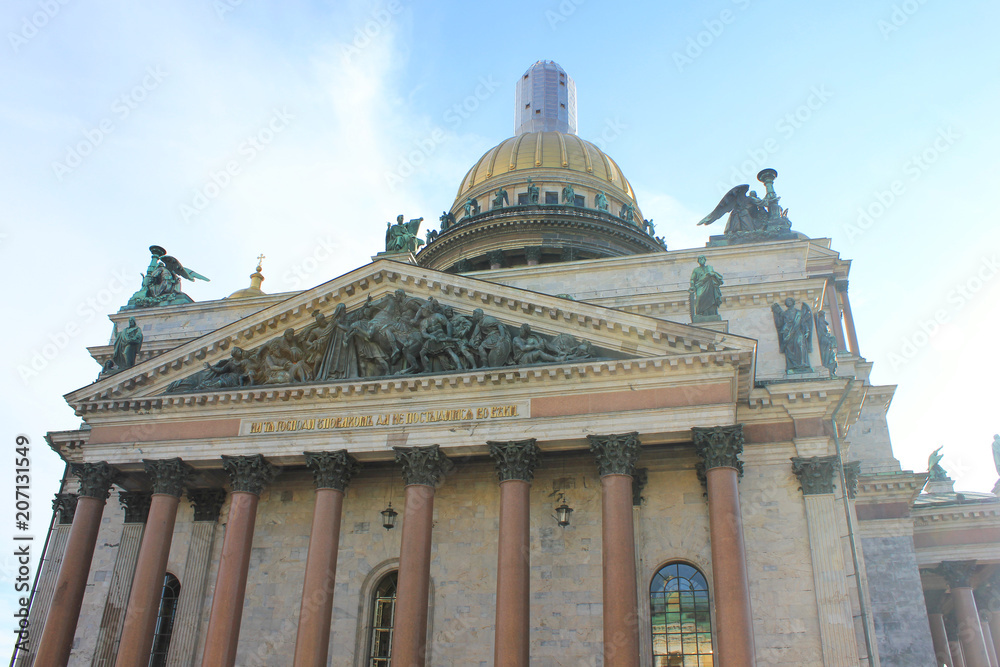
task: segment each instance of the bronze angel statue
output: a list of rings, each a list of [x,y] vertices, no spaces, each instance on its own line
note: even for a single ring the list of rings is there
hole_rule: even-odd
[[[738,232],[756,231],[765,228],[768,215],[766,202],[758,197],[755,191],[747,192],[750,186],[746,183],[734,187],[724,195],[722,199],[712,212],[696,224],[701,225],[707,225],[713,223],[728,212],[730,214],[723,234],[729,235]]]
[[[192,303],[192,299],[180,290],[180,278],[191,281],[200,280],[209,281],[208,278],[193,270],[185,267],[174,257],[167,255],[164,248],[155,245],[150,247],[152,258],[139,290],[131,297],[126,308],[141,308]]]

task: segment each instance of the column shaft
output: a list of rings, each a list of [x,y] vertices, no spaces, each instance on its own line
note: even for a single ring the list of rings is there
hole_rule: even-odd
[[[88,496],[81,496],[78,500],[74,518],[47,619],[43,631],[35,661],[36,665],[48,667],[64,667],[68,662],[101,523],[105,500]]]
[[[259,499],[256,494],[242,491],[234,491],[231,495],[231,501],[210,615],[202,663],[203,667],[233,667],[235,663],[245,594],[257,507]]]
[[[755,650],[744,540],[739,498],[737,469],[729,467],[715,467],[706,470],[712,561],[718,630],[717,653],[720,665],[727,667],[752,667],[755,663]]]
[[[838,302],[834,284],[831,282],[827,284],[826,295],[827,306],[831,314],[831,319],[830,324],[837,342],[839,351],[843,352],[847,351],[847,346],[845,340],[842,313]]]
[[[494,662],[495,667],[527,667],[529,662],[530,601],[529,512],[530,485],[527,481],[512,479],[500,483],[500,504],[498,549],[497,596]]]
[[[623,474],[602,475],[603,620],[604,626],[604,664],[608,667],[639,667],[639,645],[632,493],[632,476]]]
[[[949,642],[950,650],[954,667],[967,667],[964,657],[961,642],[956,640],[954,640]]]
[[[425,662],[430,566],[434,487],[420,484],[412,484],[405,487],[405,503],[401,539],[401,547],[392,649],[391,667],[423,667]]]
[[[939,613],[930,613],[928,616],[935,655],[938,667],[950,666],[952,661],[943,614]]]
[[[167,667],[189,667],[196,664],[197,640],[202,627],[201,623],[204,595],[207,586],[209,568],[217,521],[195,521],[192,526],[184,568],[184,577],[168,653]]]
[[[116,667],[145,667],[149,663],[157,618],[180,497],[162,493],[154,493],[152,499],[137,563],[116,662]]]
[[[998,655],[996,651],[988,618],[981,618],[981,624],[986,646],[987,652],[991,667],[1000,667],[1000,661],[998,661]]]
[[[1000,658],[1000,610],[993,607],[991,610],[991,615],[989,625],[995,651],[997,654],[999,660]]]
[[[294,658],[294,667],[326,667],[328,658],[330,633],[342,511],[344,492],[331,488],[317,488],[305,573]]]
[[[952,596],[958,628],[958,636],[967,667],[990,667],[978,611],[973,595],[972,589],[967,587],[952,588]]]
[[[840,292],[843,304],[843,311],[847,334],[851,353],[855,356],[860,357],[857,336],[853,316],[847,291]]]
[[[55,528],[43,561],[39,565],[41,572],[37,589],[30,610],[30,627],[36,638],[39,632],[44,630],[44,625],[50,606],[56,582],[63,558],[71,525],[59,524]],[[33,639],[30,643],[28,652],[18,652],[18,658],[17,667],[32,667],[38,650],[38,641]]]

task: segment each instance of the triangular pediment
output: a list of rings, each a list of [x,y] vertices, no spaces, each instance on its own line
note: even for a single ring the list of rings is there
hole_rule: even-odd
[[[282,390],[375,379],[397,381],[443,374],[506,372],[513,367],[611,363],[647,359],[666,359],[666,367],[692,364],[691,360],[740,366],[740,395],[748,394],[752,380],[756,341],[742,337],[438,271],[388,260],[378,260],[271,306],[67,395],[66,399],[80,414],[104,408],[139,409],[161,403],[162,399],[192,401],[192,394],[253,389]],[[365,356],[366,371],[329,372],[339,362],[328,359],[326,373],[317,373],[313,362],[281,370],[281,340],[290,328],[301,349],[309,342],[314,351],[322,339],[314,312],[321,312],[329,323],[346,311],[353,319],[344,325],[355,328],[354,339],[377,336],[379,326],[354,326],[360,321],[371,321],[373,310],[383,311],[390,301],[397,301],[397,313],[408,325],[396,328],[394,344],[404,348],[406,331],[420,328],[417,310],[421,304],[438,304],[467,319],[485,318],[495,331],[500,324],[508,331],[498,337],[514,339],[524,323],[543,345],[534,345],[535,354],[504,357],[502,349],[487,360],[494,347],[479,345],[485,333],[480,333],[471,350],[455,349],[454,357],[440,344],[421,358],[419,347],[410,346],[409,366],[428,364],[430,368],[407,367],[406,351],[392,361],[388,378],[375,353]],[[231,377],[211,383],[182,382],[211,366],[222,370],[236,347],[255,355],[259,364],[265,364],[268,345],[276,351],[263,374],[255,373],[253,386],[239,385]]]

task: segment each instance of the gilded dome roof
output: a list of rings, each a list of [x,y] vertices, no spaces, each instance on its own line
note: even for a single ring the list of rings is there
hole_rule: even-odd
[[[620,197],[626,196],[634,201],[635,197],[631,186],[616,163],[595,145],[572,134],[557,132],[523,133],[504,141],[484,154],[469,171],[463,180],[456,199],[464,199],[468,193],[490,179],[520,171],[527,179],[533,170],[563,170],[580,174],[586,183],[596,179],[609,194],[616,193]]]

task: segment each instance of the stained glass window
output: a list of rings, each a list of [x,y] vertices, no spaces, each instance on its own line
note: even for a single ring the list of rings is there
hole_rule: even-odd
[[[397,572],[393,571],[382,578],[375,590],[372,607],[371,628],[371,636],[368,667],[388,667],[390,659],[397,585]]]
[[[685,563],[669,563],[657,572],[650,585],[650,598],[654,667],[714,667],[708,585],[704,575],[697,569]]]

